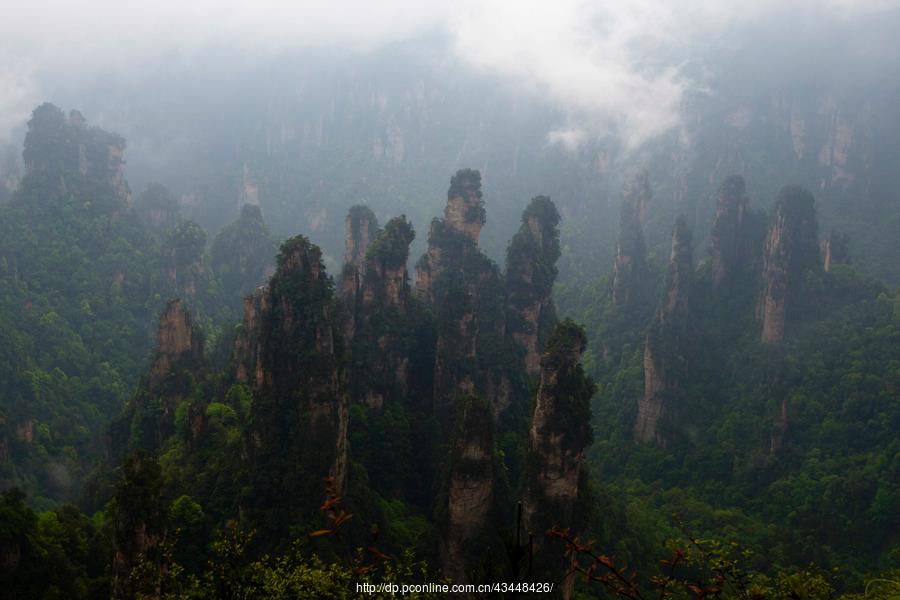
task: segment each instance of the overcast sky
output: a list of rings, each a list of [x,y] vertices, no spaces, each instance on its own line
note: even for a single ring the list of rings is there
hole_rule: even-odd
[[[739,2],[720,0],[551,0],[393,0],[279,1],[160,0],[141,2],[102,0],[61,1],[7,0],[0,12],[0,139],[25,120],[55,78],[91,77],[108,71],[138,73],[142,65],[176,49],[183,55],[221,44],[244,49],[248,56],[261,58],[296,47],[341,46],[364,50],[434,32],[446,33],[450,43],[448,50],[470,68],[523,85],[563,110],[566,121],[548,137],[573,145],[592,135],[616,135],[633,148],[662,133],[679,128],[679,106],[686,91],[704,86],[697,69],[689,69],[698,47],[746,27],[765,27],[767,23],[794,21],[843,27],[870,41],[874,34],[866,26],[890,20],[899,25],[900,0],[763,0]],[[896,48],[893,40],[882,40],[885,48]]]

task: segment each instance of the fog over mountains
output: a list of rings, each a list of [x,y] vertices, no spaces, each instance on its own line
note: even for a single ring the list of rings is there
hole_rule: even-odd
[[[668,165],[654,173],[665,222],[686,203],[709,202],[711,188],[698,180],[712,168],[755,173],[748,186],[766,204],[777,191],[756,166],[822,190],[834,203],[860,206],[889,200],[880,172],[895,150],[898,51],[891,39],[900,14],[892,2],[757,2],[740,8],[713,2],[652,2],[480,3],[346,3],[215,7],[210,3],[141,5],[127,12],[103,1],[45,11],[22,6],[6,10],[0,53],[0,135],[17,147],[27,113],[43,99],[78,108],[96,124],[121,133],[129,142],[128,177],[136,193],[153,181],[162,181],[184,199],[188,214],[215,230],[238,213],[244,183],[257,186],[259,201],[283,235],[299,228],[316,236],[335,257],[342,213],[349,205],[365,199],[381,214],[403,209],[421,224],[439,203],[446,164],[482,166],[488,195],[507,207],[506,194],[520,198],[537,188],[559,200],[571,214],[605,215],[618,175],[636,166]],[[318,167],[336,154],[358,161],[360,169],[337,174]],[[512,232],[515,211],[495,216],[501,234]],[[844,219],[826,208],[825,219]],[[14,168],[7,157],[3,173]]]
[[[705,0],[257,1],[8,3],[0,9],[0,591],[17,598],[358,598],[363,583],[513,584],[488,596],[516,599],[542,585],[556,598],[738,598],[746,600],[896,600],[900,585],[900,143],[900,4],[895,0],[762,0],[740,3]],[[443,598],[428,587],[410,598]]]

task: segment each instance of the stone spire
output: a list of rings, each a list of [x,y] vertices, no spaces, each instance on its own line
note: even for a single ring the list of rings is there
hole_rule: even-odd
[[[443,551],[444,572],[455,582],[467,582],[467,568],[480,559],[485,549],[484,541],[489,531],[488,525],[494,501],[494,451],[492,410],[490,404],[474,396],[467,396],[460,401],[454,438],[452,442],[450,473],[447,496],[448,508],[446,539]]]
[[[344,260],[345,264],[351,264],[360,271],[363,269],[367,250],[370,244],[378,234],[378,223],[374,213],[365,205],[355,205],[349,209],[345,222],[345,228],[346,234]]]
[[[448,195],[448,199],[444,214],[444,222],[453,229],[462,233],[477,245],[481,230],[486,220],[481,188],[481,176],[479,171],[470,169],[464,169],[458,171],[451,179]]]
[[[644,378],[644,393],[638,404],[638,413],[634,433],[635,439],[642,442],[653,442],[665,445],[667,438],[659,430],[660,421],[673,417],[677,409],[677,395],[685,369],[686,360],[684,347],[689,313],[689,302],[692,272],[692,259],[691,234],[683,218],[679,217],[676,222],[664,292],[658,307],[653,325],[646,339],[643,358]]]
[[[646,171],[642,171],[628,180],[623,188],[619,225],[619,236],[616,249],[613,277],[612,302],[618,306],[630,305],[640,294],[641,285],[646,274],[646,247],[643,235],[642,220],[652,193]]]
[[[748,260],[749,242],[747,228],[747,212],[748,200],[745,194],[745,181],[740,175],[732,175],[725,179],[719,189],[714,222],[709,243],[713,288],[718,289],[742,263]]]
[[[539,565],[537,576],[556,580],[566,573],[566,560],[544,549],[545,532],[554,526],[567,527],[572,525],[575,504],[579,494],[580,473],[585,451],[592,440],[590,400],[594,392],[594,383],[583,371],[580,360],[586,344],[586,335],[582,328],[567,318],[557,326],[547,344],[547,350],[541,358],[540,380],[529,432],[528,464],[523,501],[523,518],[526,529],[535,533],[535,553],[534,564]],[[571,595],[574,579],[568,576],[561,585],[561,594],[565,599]]]
[[[428,247],[426,253],[416,266],[417,272],[416,287],[420,296],[427,300],[432,300],[432,285],[434,281],[447,266],[455,260],[460,261],[464,256],[478,253],[478,239],[485,220],[485,212],[481,189],[481,177],[478,171],[470,169],[458,170],[451,180],[443,219],[434,219],[429,230]]]
[[[376,409],[382,409],[387,397],[399,397],[406,388],[410,353],[409,341],[404,334],[409,314],[410,289],[407,270],[409,247],[416,234],[405,215],[390,220],[371,243],[355,290],[344,289],[343,306],[344,328],[353,359],[349,384],[353,397]]]
[[[785,325],[789,318],[789,314],[802,286],[803,272],[808,269],[820,269],[822,264],[819,254],[815,200],[809,192],[799,186],[786,186],[780,193],[772,216],[765,246],[762,286],[756,309],[757,318],[762,324],[761,340],[765,343],[779,343],[784,337]]]
[[[163,381],[174,365],[186,361],[197,361],[202,357],[203,343],[201,336],[194,329],[191,316],[187,308],[180,299],[174,299],[169,301],[160,318],[157,337],[157,352],[150,373],[150,388],[155,388]]]
[[[545,340],[540,338],[555,324],[556,317],[552,297],[552,289],[557,273],[556,262],[560,254],[558,222],[560,217],[554,203],[545,196],[538,196],[533,199],[522,215],[522,225],[511,241],[507,251],[506,274],[507,333],[514,341],[525,349],[525,368],[530,375],[538,375],[540,368],[540,354],[542,345]]]
[[[349,411],[332,286],[323,264],[320,249],[303,236],[295,236],[282,244],[276,270],[267,287],[260,290],[255,299],[249,301],[244,326],[250,339],[240,341],[242,351],[255,358],[255,365],[245,364],[244,374],[253,380],[253,397],[246,443],[248,468],[253,499],[248,505],[248,512],[257,510],[276,515],[282,525],[293,519],[317,519],[323,477],[333,477],[339,493],[345,483],[347,470],[347,435]]]

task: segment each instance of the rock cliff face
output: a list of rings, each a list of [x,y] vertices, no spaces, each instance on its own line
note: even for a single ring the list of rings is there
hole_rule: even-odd
[[[408,304],[411,300],[407,269],[409,246],[415,236],[414,230],[404,215],[390,220],[369,246],[361,272],[356,276],[356,267],[349,262],[345,267],[345,277],[348,270],[353,270],[357,285],[343,287],[345,331],[351,344],[354,372],[350,379],[353,397],[376,409],[381,409],[388,394],[405,392],[410,358],[410,342],[403,334],[409,327]],[[348,237],[348,250],[352,242]],[[348,227],[348,236],[353,233]]]
[[[617,244],[613,275],[612,302],[618,306],[629,305],[640,296],[642,284],[646,275],[646,247],[643,235],[642,219],[652,194],[646,172],[642,171],[627,181],[623,189],[619,225],[619,236]]]
[[[448,516],[443,553],[444,573],[456,582],[467,582],[466,567],[481,558],[485,550],[485,540],[494,500],[494,479],[492,410],[489,404],[473,396],[468,396],[460,401],[451,453],[451,463],[448,487]]]
[[[113,456],[121,458],[131,449],[157,450],[176,430],[176,411],[181,403],[191,394],[195,380],[202,378],[206,365],[203,349],[204,343],[202,334],[194,324],[189,308],[179,299],[172,299],[160,315],[157,338],[157,347],[147,380],[140,384],[121,415],[114,420],[110,429],[110,449]],[[204,418],[201,407],[194,407],[197,435],[201,434],[204,427]]]
[[[249,337],[257,330],[256,364],[253,377],[255,386],[250,411],[247,450],[254,505],[275,511],[283,523],[308,522],[317,515],[318,501],[322,494],[322,477],[333,477],[340,491],[346,478],[348,407],[341,356],[342,340],[335,323],[332,285],[321,261],[321,251],[301,235],[283,243],[277,262],[277,269],[267,288],[261,291],[258,300],[249,301],[244,327]],[[245,354],[253,355],[252,342],[244,339],[239,346]]]
[[[748,200],[745,194],[745,181],[740,175],[732,175],[723,182],[719,189],[714,223],[710,237],[709,248],[713,286],[716,290],[731,276],[738,267],[749,260],[750,243],[747,228],[747,212]]]
[[[512,239],[508,248],[506,264],[506,333],[525,350],[525,368],[530,375],[536,376],[540,369],[540,353],[548,332],[556,322],[555,311],[552,299],[552,288],[557,272],[555,264],[560,254],[558,223],[560,218],[555,206],[549,198],[540,195],[533,199],[522,215],[522,226]]]
[[[786,323],[791,320],[792,307],[801,291],[804,271],[820,269],[822,264],[819,254],[815,200],[809,192],[797,186],[786,186],[780,193],[771,220],[765,247],[761,292],[757,303],[756,314],[762,325],[761,339],[765,343],[779,343],[784,337]]]
[[[193,326],[190,312],[180,299],[172,299],[167,305],[160,317],[157,339],[157,352],[150,373],[150,388],[157,388],[176,364],[194,364],[202,359],[203,349],[203,342],[202,338]]]
[[[244,314],[242,322],[236,337],[233,353],[233,361],[236,381],[247,384],[253,388],[257,387],[257,382],[262,382],[264,376],[260,359],[260,340],[263,315],[267,315],[269,311],[269,296],[266,286],[261,286],[251,295],[244,298]]]
[[[822,241],[821,248],[823,259],[823,268],[826,272],[830,271],[832,265],[837,264],[850,264],[849,240],[848,236],[832,230],[827,238]]]
[[[657,310],[654,322],[645,342],[643,362],[644,374],[644,393],[638,404],[638,414],[634,431],[635,440],[642,442],[652,442],[662,445],[667,444],[668,436],[661,431],[660,423],[676,417],[680,383],[684,376],[686,362],[684,346],[688,332],[689,304],[692,270],[692,258],[691,235],[683,219],[679,218],[676,223],[666,280],[665,289]]]
[[[486,215],[482,198],[480,171],[465,169],[457,172],[451,179],[450,187],[448,191],[448,201],[445,208],[444,219],[445,223],[453,229],[462,233],[477,245],[481,231],[486,219]]]
[[[363,270],[368,247],[378,234],[379,227],[375,215],[368,207],[361,205],[351,207],[345,220],[346,239],[345,244],[344,263],[353,265],[359,271]]]
[[[479,321],[477,311],[477,279],[466,281],[461,277],[451,279],[447,277],[438,292],[435,304],[437,327],[433,396],[433,411],[445,428],[452,421],[456,406],[460,398],[477,393],[476,382],[479,377],[477,354],[479,331]]]
[[[447,261],[459,260],[469,255],[478,253],[478,239],[485,220],[484,203],[482,199],[480,172],[469,169],[464,169],[457,172],[451,179],[444,220],[433,219],[430,230],[427,251],[417,265],[417,276],[416,287],[420,295],[427,300],[433,300],[432,284],[447,265]]]
[[[457,398],[473,394],[489,399],[496,413],[502,412],[509,401],[501,373],[484,366],[492,364],[493,352],[501,351],[505,334],[504,293],[501,274],[497,266],[477,247],[477,237],[484,220],[484,210],[480,186],[480,173],[470,170],[459,170],[451,180],[444,220],[432,220],[426,253],[417,265],[417,289],[421,299],[432,304],[435,312],[437,335],[433,392],[435,413],[446,430],[453,419]]]
[[[523,517],[526,528],[535,534],[535,552],[534,563],[542,572],[536,575],[557,579],[566,572],[566,560],[543,549],[544,533],[553,526],[568,527],[573,521],[575,505],[578,495],[584,451],[591,442],[590,401],[594,391],[594,383],[583,371],[579,361],[586,345],[586,335],[581,327],[567,319],[557,326],[548,342],[548,348],[541,360],[540,381],[530,427],[527,470],[523,503]],[[570,577],[563,581],[561,596],[568,598],[575,580]]]
[[[409,254],[409,246],[415,238],[414,230],[404,215],[390,220],[371,246],[367,254],[363,282],[363,302],[370,304],[379,302],[388,307],[401,309],[405,307],[409,297],[407,262]]]
[[[449,228],[439,219],[433,219],[429,229],[429,242],[426,252],[416,265],[416,281],[415,285],[416,291],[420,298],[428,302],[433,301],[432,290],[432,283],[435,277],[439,274],[443,267],[443,256],[445,249],[440,245],[432,242]]]
[[[344,333],[348,340],[355,338],[356,319],[361,300],[359,296],[363,279],[366,269],[366,255],[370,244],[379,235],[379,229],[374,213],[367,207],[363,205],[356,205],[349,209],[345,222],[345,241],[344,264],[341,275],[341,293],[345,302],[349,304],[344,321]]]

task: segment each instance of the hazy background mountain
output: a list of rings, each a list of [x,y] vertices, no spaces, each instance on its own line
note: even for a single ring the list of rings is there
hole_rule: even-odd
[[[737,10],[709,2],[686,2],[676,8],[656,1],[506,5],[502,3],[433,3],[427,9],[402,1],[371,7],[340,2],[326,9],[305,3],[289,9],[273,5],[217,9],[200,2],[187,9],[170,2],[124,14],[102,2],[45,12],[21,7],[12,10],[4,24],[3,136],[19,148],[26,114],[42,99],[78,108],[93,122],[128,139],[128,177],[135,194],[154,181],[167,185],[180,199],[183,213],[214,233],[237,216],[242,202],[258,203],[280,237],[303,231],[324,248],[328,265],[340,259],[344,211],[353,204],[367,202],[381,218],[405,212],[420,233],[442,205],[447,173],[465,165],[481,169],[491,214],[483,240],[488,253],[497,259],[515,227],[520,203],[539,192],[551,196],[563,211],[563,275],[596,276],[609,271],[621,178],[636,167],[648,168],[655,191],[648,227],[651,245],[663,251],[673,215],[685,212],[701,243],[706,236],[715,183],[731,172],[744,174],[754,206],[768,207],[785,180],[816,190],[824,228],[837,227],[850,234],[865,271],[896,281],[900,274],[893,256],[898,202],[892,179],[900,149],[898,52],[891,39],[900,14],[891,2],[757,3]],[[12,149],[0,165],[9,188],[17,170]],[[424,247],[420,235],[412,255]]]

